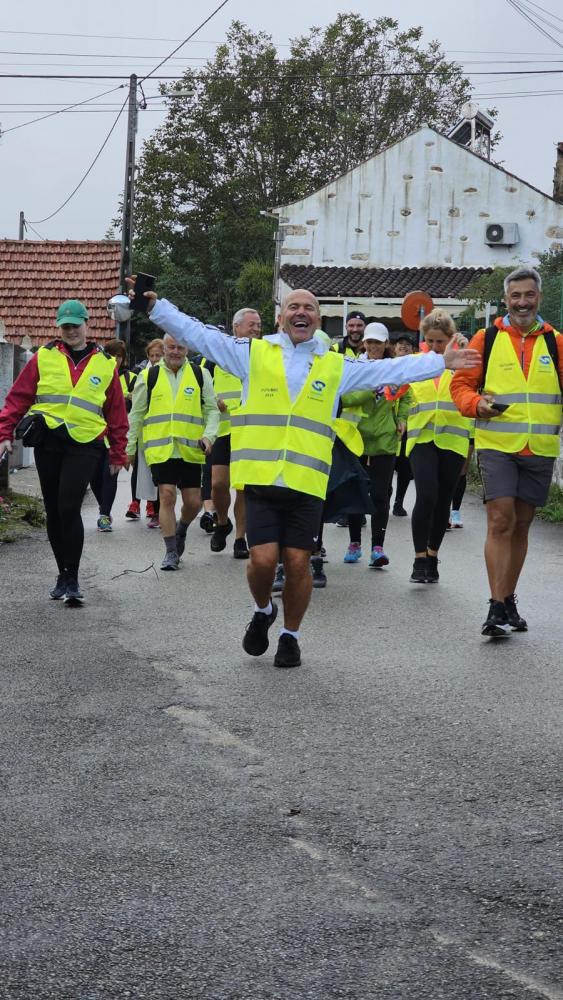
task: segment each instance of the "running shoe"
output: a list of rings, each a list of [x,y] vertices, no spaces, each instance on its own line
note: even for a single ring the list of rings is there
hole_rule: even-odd
[[[369,566],[375,568],[382,568],[389,564],[389,559],[384,552],[382,546],[374,546],[371,553]]]
[[[132,500],[126,512],[125,516],[127,519],[136,520],[140,519],[141,515],[140,506],[140,502],[136,500]]]
[[[208,511],[204,511],[201,516],[200,521],[200,526],[205,532],[209,534],[213,532],[215,528],[216,522],[216,514]]]
[[[509,625],[513,631],[524,632],[528,630],[528,626],[526,620],[521,617],[517,609],[517,598],[515,593],[505,598],[504,605]]]
[[[156,516],[155,505],[153,501],[147,501],[146,506],[146,511],[145,515],[147,519],[152,518]]]
[[[450,524],[451,528],[463,528],[463,523],[460,510],[452,510],[450,516]]]
[[[344,515],[343,515],[336,520],[336,525],[339,527],[348,527],[348,516]]]
[[[360,543],[351,542],[348,547],[343,560],[346,563],[356,563],[361,559],[362,555],[362,551]]]
[[[212,552],[219,552],[224,550],[226,546],[226,539],[233,529],[233,525],[230,519],[228,517],[226,525],[216,525],[210,540],[210,547]]]
[[[438,563],[439,561],[437,556],[432,556],[428,555],[427,558],[426,583],[435,583],[439,581]]]
[[[65,572],[58,574],[55,585],[50,592],[50,598],[53,600],[59,600],[64,598],[66,591],[67,577]]]
[[[300,647],[295,637],[284,632],[279,639],[277,651],[274,660],[274,666],[280,668],[292,668],[301,665]]]
[[[400,517],[404,517],[408,516],[408,513],[404,507],[400,504],[395,503],[392,512],[394,516]]]
[[[162,562],[160,567],[162,571],[174,571],[178,569],[179,563],[179,554],[175,551],[168,551],[165,556]]]
[[[152,529],[160,529],[160,523],[158,515],[153,515],[155,516],[150,517],[147,523],[147,528]]]
[[[272,611],[268,614],[258,611],[254,613],[253,617],[248,625],[242,642],[243,648],[249,655],[255,656],[259,656],[266,652],[269,645],[268,630],[274,622],[278,613],[278,606],[276,602],[272,606]]]
[[[249,552],[247,544],[245,537],[235,539],[233,548],[233,558],[238,559],[245,560],[249,558]]]
[[[282,563],[278,563],[274,580],[272,587],[272,594],[277,594],[282,593],[285,581],[284,568]]]
[[[511,635],[511,630],[506,607],[503,602],[490,599],[488,616],[482,627],[481,634],[485,636],[497,638],[508,637]]]
[[[97,530],[101,532],[112,532],[112,519],[111,515],[99,515],[97,522]]]
[[[324,571],[323,564],[323,559],[321,555],[316,556],[312,556],[310,562],[313,581],[313,589],[322,589],[326,588],[327,582],[327,577]]]
[[[79,587],[77,577],[67,577],[66,588],[64,596],[64,603],[70,606],[81,606],[84,599]]]
[[[427,557],[416,557],[414,561],[412,573],[409,582],[425,584],[427,582],[428,562]]]

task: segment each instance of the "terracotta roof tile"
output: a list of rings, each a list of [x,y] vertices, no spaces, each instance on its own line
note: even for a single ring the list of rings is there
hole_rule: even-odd
[[[78,298],[87,306],[90,316],[88,327],[93,339],[103,341],[115,338],[115,325],[107,315],[107,302],[118,289],[120,265],[120,244],[115,241],[31,241],[0,240],[0,318],[6,326],[6,339],[19,340],[25,334],[29,335],[35,347],[53,338],[56,308],[67,298]]]
[[[280,278],[292,288],[306,288],[318,297],[355,298],[402,298],[408,291],[423,290],[435,298],[463,298],[463,290],[476,278],[491,272],[491,268],[479,268],[473,267],[461,268],[444,266],[423,268],[370,268],[348,267],[320,267],[285,264],[280,269]]]

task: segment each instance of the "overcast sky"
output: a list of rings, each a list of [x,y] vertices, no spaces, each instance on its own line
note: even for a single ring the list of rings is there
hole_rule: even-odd
[[[93,104],[104,111],[62,114],[8,133],[10,128],[57,109],[102,93],[121,81],[41,80],[0,80],[0,121],[3,133],[0,143],[0,237],[17,238],[19,210],[23,210],[42,237],[54,239],[102,239],[115,212],[123,185],[126,119],[123,115],[90,175],[69,204],[50,221],[39,222],[56,210],[75,187],[100,146],[127,91],[121,90]],[[563,51],[520,18],[505,0],[472,0],[471,4],[446,3],[442,0],[396,0],[393,13],[402,27],[423,24],[425,42],[437,37],[450,57],[463,62],[467,71],[559,69],[561,75],[474,77],[476,99],[484,106],[497,104],[504,140],[496,155],[507,169],[551,195],[557,141],[563,141],[563,120],[560,113],[563,88]],[[136,0],[125,19],[116,0],[99,0],[91,5],[70,4],[64,0],[29,0],[24,4],[4,5],[0,31],[0,73],[145,74],[216,7],[219,0]],[[359,0],[347,7],[341,0],[231,0],[220,14],[160,72],[176,73],[211,56],[234,18],[271,34],[283,53],[290,38],[300,35],[314,25],[328,25],[339,12],[354,11],[369,19],[390,13],[390,5],[382,0]],[[161,110],[139,111],[138,153],[144,140],[164,120]],[[551,96],[508,96],[537,91],[559,91]],[[542,0],[542,6],[561,12],[557,0]],[[146,82],[147,98],[158,93],[155,83]],[[559,18],[561,34],[556,35],[563,47],[563,21]]]

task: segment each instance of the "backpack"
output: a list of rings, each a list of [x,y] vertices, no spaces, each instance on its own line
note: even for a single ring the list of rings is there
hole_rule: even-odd
[[[488,365],[493,346],[497,333],[499,332],[497,327],[493,325],[485,330],[485,338],[483,360],[482,383],[479,391],[482,392],[485,386]],[[547,348],[553,362],[556,372],[559,373],[559,357],[555,334],[553,330],[544,330],[543,335],[545,339]]]
[[[149,371],[147,377],[147,411],[149,410],[151,401],[152,393],[158,379],[160,371],[160,366],[155,364]],[[201,394],[203,387],[203,375],[201,367],[190,362],[191,367],[199,387]]]

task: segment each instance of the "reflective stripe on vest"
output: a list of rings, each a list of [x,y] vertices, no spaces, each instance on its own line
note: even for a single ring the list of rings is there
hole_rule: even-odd
[[[107,390],[112,380],[115,368],[115,358],[109,358],[100,350],[91,355],[76,385],[72,385],[67,355],[55,348],[40,347],[37,356],[39,379],[34,403],[30,409],[29,413],[42,413],[50,430],[64,425],[70,436],[79,443],[87,443],[101,436],[107,428],[103,412]]]
[[[461,415],[452,399],[450,390],[452,375],[452,371],[446,371],[442,374],[437,387],[433,379],[410,384],[414,400],[409,410],[407,425],[407,434],[406,455],[410,455],[414,445],[432,442],[439,448],[452,451],[467,458],[474,421]]]
[[[344,356],[328,350],[323,356],[315,355],[307,378],[297,398],[292,402],[288,391],[281,347],[267,341],[253,340],[250,355],[248,398],[232,418],[231,484],[238,489],[246,485],[270,485],[279,483],[303,493],[325,498],[332,459],[333,420],[344,361]]]
[[[496,401],[507,404],[509,409],[489,419],[476,420],[476,448],[497,450],[510,453],[518,453],[527,448],[535,455],[557,458],[560,452],[559,430],[561,422],[562,398],[558,375],[544,337],[541,333],[536,336],[527,379],[524,375],[517,352],[507,331],[500,329],[495,337],[488,363],[484,392],[492,395]]]
[[[183,461],[198,464],[203,464],[205,457],[198,443],[204,429],[200,388],[190,363],[184,365],[174,398],[171,383],[165,370],[161,370],[152,391],[149,409],[143,422],[142,439],[146,462],[150,465],[163,463],[171,458],[176,447]],[[193,437],[185,436],[193,429]],[[160,370],[165,367],[159,364]]]
[[[220,366],[216,365],[214,371],[213,382],[214,380],[214,388],[217,400],[224,402],[227,408],[226,411],[220,413],[220,421],[217,436],[222,437],[229,435],[231,432],[231,413],[237,409],[240,405],[242,394],[242,383],[240,379],[233,375],[223,370]]]

